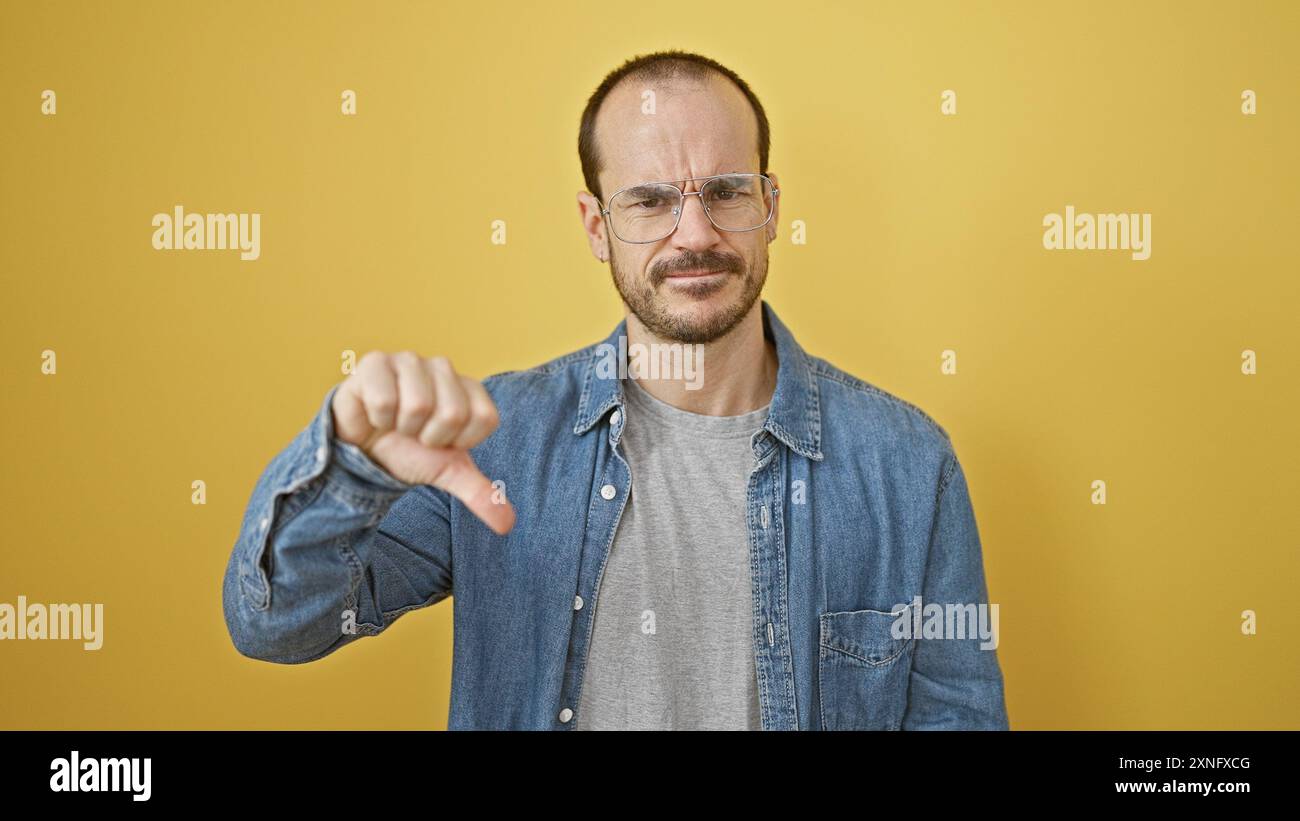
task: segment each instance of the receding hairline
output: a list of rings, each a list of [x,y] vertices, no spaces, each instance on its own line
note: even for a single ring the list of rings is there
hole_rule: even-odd
[[[679,93],[706,92],[722,87],[731,89],[739,98],[742,104],[753,113],[744,94],[730,79],[710,68],[703,68],[709,77],[704,74],[693,76],[669,77],[658,76],[645,78],[637,77],[635,73],[625,76],[612,86],[596,111],[592,121],[593,139],[597,164],[597,174],[606,167],[606,161],[610,156],[599,144],[599,123],[609,98],[632,84],[628,81],[641,81],[645,90],[650,90],[669,98]],[[758,130],[757,114],[754,118],[755,134]],[[756,144],[755,151],[759,151]]]
[[[585,146],[590,158],[590,174],[587,180],[588,188],[598,197],[602,195],[597,177],[606,164],[606,156],[599,145],[598,124],[608,96],[626,87],[629,83],[638,81],[670,94],[679,88],[686,87],[696,90],[708,89],[715,80],[721,80],[741,95],[754,118],[756,134],[756,150],[763,165],[765,135],[764,131],[765,113],[761,104],[741,78],[728,75],[729,69],[682,57],[666,55],[634,68],[621,75],[606,88],[598,90],[596,94],[599,98],[594,111],[588,111],[584,116],[584,124],[589,120],[589,134],[580,129],[579,152],[581,156]],[[766,173],[765,167],[759,170]]]

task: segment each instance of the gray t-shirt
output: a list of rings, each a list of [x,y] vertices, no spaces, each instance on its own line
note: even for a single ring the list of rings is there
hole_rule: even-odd
[[[626,424],[619,443],[632,473],[631,490],[596,592],[593,632],[574,729],[761,729],[754,655],[754,626],[749,544],[745,515],[748,482],[755,463],[751,440],[767,418],[768,406],[740,416],[714,417],[683,411],[651,396],[632,379],[624,379]]]

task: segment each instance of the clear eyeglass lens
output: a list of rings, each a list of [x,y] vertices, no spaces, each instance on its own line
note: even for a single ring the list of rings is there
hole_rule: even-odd
[[[615,234],[626,241],[635,242],[651,241],[667,235],[673,228],[677,220],[677,211],[681,203],[681,192],[673,186],[666,184],[648,184],[634,187],[620,192],[613,197],[609,205],[609,210]]]
[[[670,184],[652,183],[623,190],[612,198],[609,207],[613,230],[618,237],[629,242],[648,242],[663,238],[672,232],[678,220],[678,210],[683,202],[680,190]],[[703,203],[709,217],[718,228],[731,231],[753,230],[766,222],[772,207],[772,187],[770,181],[758,175],[740,174],[715,178],[707,181],[701,189]]]
[[[764,178],[757,175],[731,175],[708,180],[702,189],[705,203],[709,215],[717,226],[725,230],[738,231],[751,230],[761,225],[767,220],[771,207],[770,183]]]

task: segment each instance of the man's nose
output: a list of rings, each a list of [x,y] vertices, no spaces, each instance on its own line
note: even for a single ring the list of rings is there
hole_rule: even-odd
[[[672,237],[674,244],[683,247],[710,247],[718,241],[719,237],[718,231],[709,219],[704,207],[703,198],[695,193],[687,193],[682,202],[683,210],[677,228]]]

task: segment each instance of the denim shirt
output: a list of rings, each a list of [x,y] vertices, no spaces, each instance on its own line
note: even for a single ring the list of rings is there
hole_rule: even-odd
[[[265,468],[254,487],[223,580],[223,612],[233,644],[245,656],[277,663],[300,663],[320,659],[359,638],[379,634],[404,614],[452,597],[454,627],[449,729],[571,729],[579,702],[602,574],[630,488],[631,474],[619,446],[624,416],[622,381],[600,364],[626,331],[625,320],[603,341],[533,368],[496,374],[482,381],[499,409],[500,427],[470,454],[516,508],[516,525],[499,537],[444,490],[397,480],[355,446],[334,438],[330,388],[315,417]],[[964,474],[946,431],[920,409],[805,352],[764,300],[763,333],[776,344],[779,374],[765,425],[751,440],[756,464],[749,477],[746,510],[752,579],[753,645],[763,729],[1007,729],[1008,721],[996,648],[973,634],[932,635],[928,628],[899,631],[901,617],[920,627],[922,611],[988,603],[979,536]]]

